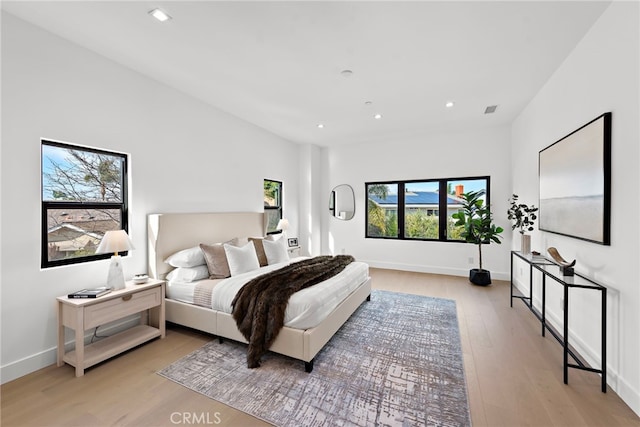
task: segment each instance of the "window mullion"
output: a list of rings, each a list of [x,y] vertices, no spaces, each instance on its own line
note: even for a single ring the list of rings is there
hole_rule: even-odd
[[[447,191],[447,180],[439,180],[439,215],[438,219],[439,227],[439,241],[447,241],[447,229],[448,207],[447,200],[448,196]]]
[[[397,216],[398,220],[398,239],[405,239],[405,182],[399,182],[398,185],[398,210],[397,208],[398,214]]]

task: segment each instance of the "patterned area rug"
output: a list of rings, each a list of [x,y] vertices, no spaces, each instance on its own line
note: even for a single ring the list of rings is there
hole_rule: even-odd
[[[382,291],[373,291],[371,300],[359,308],[316,357],[313,371],[307,374],[301,361],[270,353],[263,357],[260,369],[246,368],[246,345],[226,340],[223,344],[214,340],[162,370],[159,374],[192,390],[278,426],[411,426],[415,425],[454,426],[471,426],[455,301]]]

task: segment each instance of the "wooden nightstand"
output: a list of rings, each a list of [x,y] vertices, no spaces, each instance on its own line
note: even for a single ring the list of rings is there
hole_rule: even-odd
[[[58,331],[57,366],[62,366],[66,362],[76,368],[76,377],[84,375],[84,370],[89,367],[145,342],[157,337],[165,338],[165,281],[151,279],[146,283],[137,285],[127,281],[125,289],[113,291],[98,298],[74,299],[63,296],[57,298],[58,310]],[[139,325],[87,345],[84,344],[84,331],[136,313],[142,313]],[[65,326],[75,330],[75,350],[65,353]]]

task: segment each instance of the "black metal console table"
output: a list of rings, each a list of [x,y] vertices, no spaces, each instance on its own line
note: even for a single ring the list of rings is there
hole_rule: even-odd
[[[511,294],[510,303],[513,308],[513,298],[519,298],[541,322],[543,337],[547,329],[563,347],[564,384],[568,384],[568,368],[580,369],[601,374],[601,391],[606,394],[606,316],[607,288],[593,280],[579,273],[575,272],[573,276],[563,276],[555,263],[540,255],[525,255],[517,251],[511,251]],[[595,369],[587,366],[569,345],[569,291],[572,288],[590,289],[601,292],[601,369]],[[563,321],[563,331],[562,335],[557,332],[546,322],[546,280],[547,276],[564,287]],[[514,255],[529,265],[529,296],[514,294],[513,270],[514,264]],[[539,312],[533,305],[533,273],[534,269],[542,273],[542,286],[541,309]],[[576,362],[569,364],[569,355]]]

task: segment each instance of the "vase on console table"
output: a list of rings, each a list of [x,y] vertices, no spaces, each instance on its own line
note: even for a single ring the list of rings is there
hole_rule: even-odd
[[[529,255],[531,252],[531,236],[527,234],[522,233],[521,236],[521,253],[524,255]]]

